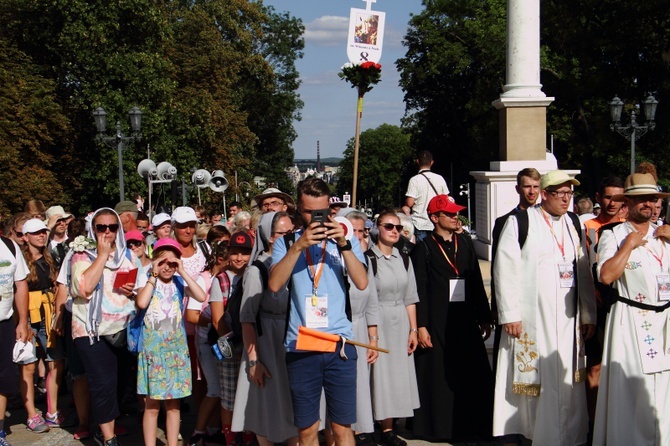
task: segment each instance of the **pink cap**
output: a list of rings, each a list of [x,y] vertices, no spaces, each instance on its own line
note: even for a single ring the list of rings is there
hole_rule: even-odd
[[[138,230],[132,230],[125,233],[125,238],[126,242],[131,241],[129,240],[140,241],[144,241],[144,237],[142,233]]]
[[[180,244],[175,240],[169,237],[165,237],[160,239],[154,244],[153,249],[154,254],[155,252],[161,249],[171,249],[177,253],[181,258],[182,253],[182,249]]]

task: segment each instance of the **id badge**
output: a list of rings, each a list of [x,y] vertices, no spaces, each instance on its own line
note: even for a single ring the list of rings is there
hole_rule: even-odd
[[[328,297],[323,295],[319,296],[309,295],[305,297],[305,319],[307,328],[328,328]]]
[[[574,287],[574,271],[572,263],[558,263],[559,280],[560,286],[562,288],[570,288]]]
[[[658,297],[659,301],[670,301],[670,274],[666,273],[656,274],[656,276],[658,293]]]
[[[449,284],[449,298],[450,302],[465,302],[465,279],[460,279],[450,279]]]

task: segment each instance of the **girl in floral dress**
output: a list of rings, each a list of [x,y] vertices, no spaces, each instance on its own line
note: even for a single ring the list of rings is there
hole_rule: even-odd
[[[143,432],[146,445],[156,445],[157,420],[161,401],[164,402],[166,414],[166,434],[168,446],[176,446],[178,442],[180,419],[180,399],[190,395],[192,390],[190,361],[182,318],[181,304],[185,288],[189,296],[201,302],[206,298],[205,291],[185,272],[181,259],[182,250],[179,243],[168,237],[155,242],[152,258],[152,276],[148,279],[147,284],[138,294],[136,303],[139,309],[147,308],[143,326],[142,347],[138,357],[138,373],[137,388],[138,394],[146,395],[146,406],[143,418]]]

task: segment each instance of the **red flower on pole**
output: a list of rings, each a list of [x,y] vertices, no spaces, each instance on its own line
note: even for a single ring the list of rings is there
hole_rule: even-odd
[[[352,88],[357,88],[359,93],[359,97],[361,97],[373,88],[372,86],[380,82],[381,78],[381,65],[377,63],[369,61],[367,61],[360,64],[355,64],[348,63],[343,66],[338,76],[352,85]]]

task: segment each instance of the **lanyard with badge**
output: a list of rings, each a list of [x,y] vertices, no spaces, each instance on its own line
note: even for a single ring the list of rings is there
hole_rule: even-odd
[[[454,250],[453,261],[450,259],[442,246],[435,237],[431,233],[431,236],[439,248],[447,262],[454,271],[457,277],[449,280],[449,302],[465,302],[465,279],[459,277],[460,274],[457,265],[458,239],[457,235],[453,233]]]
[[[541,209],[545,221],[549,228],[563,258],[563,262],[558,263],[558,272],[560,287],[563,288],[570,288],[574,287],[574,267],[572,262],[567,262],[565,252],[565,227],[563,219],[560,219],[562,231],[560,243],[554,230],[553,225],[545,210]]]
[[[328,307],[328,299],[326,294],[318,295],[318,288],[325,264],[326,246],[325,239],[321,245],[321,256],[315,268],[310,251],[311,247],[305,250],[305,254],[308,267],[308,272],[312,285],[312,294],[305,297],[305,312],[306,326],[309,328],[328,328],[328,317],[327,313]]]
[[[670,275],[665,267],[664,269],[663,259],[665,252],[665,243],[661,238],[661,249],[660,256],[656,255],[656,253],[647,246],[649,245],[644,245],[645,248],[660,265],[661,273],[656,274],[656,278],[658,294],[658,301],[670,301]]]

